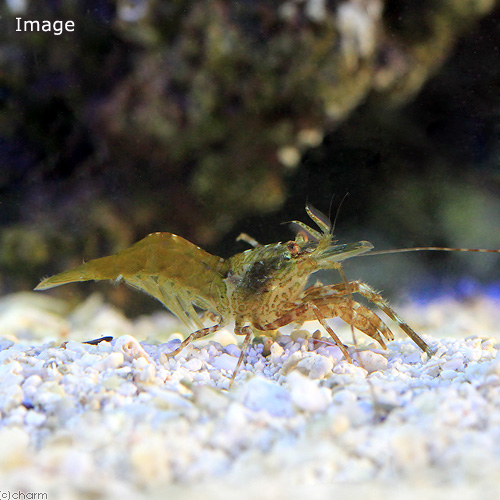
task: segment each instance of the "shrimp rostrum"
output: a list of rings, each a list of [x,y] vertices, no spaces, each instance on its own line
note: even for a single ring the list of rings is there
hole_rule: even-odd
[[[167,232],[161,232],[150,234],[129,248],[111,256],[91,260],[76,268],[43,280],[34,290],[44,290],[67,283],[92,280],[120,280],[155,297],[193,331],[169,356],[174,356],[193,341],[215,332],[234,319],[234,334],[245,336],[241,355],[233,376],[233,380],[242,361],[252,333],[259,333],[276,330],[288,324],[317,319],[341,350],[348,361],[352,361],[349,352],[325,320],[338,317],[348,324],[376,340],[383,349],[394,338],[390,329],[372,310],[353,300],[353,294],[358,294],[377,306],[409,336],[422,351],[432,356],[433,350],[410,326],[401,319],[380,294],[361,281],[347,281],[344,277],[341,283],[325,286],[318,284],[306,287],[307,279],[318,270],[333,269],[343,274],[341,264],[344,260],[370,251],[374,246],[366,241],[338,245],[334,240],[330,223],[327,217],[309,205],[305,208],[309,216],[319,227],[319,231],[301,222],[294,222],[299,231],[293,241],[262,245],[246,237],[255,247],[225,259],[210,254],[181,237]],[[194,306],[212,313],[216,324],[204,328]],[[399,250],[455,250],[430,247]]]

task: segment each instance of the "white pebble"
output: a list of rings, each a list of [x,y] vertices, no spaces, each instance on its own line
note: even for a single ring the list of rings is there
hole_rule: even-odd
[[[153,382],[155,378],[156,372],[155,366],[151,364],[147,364],[143,369],[139,370],[138,371],[134,376],[134,381],[137,382],[148,383]]]
[[[291,337],[288,335],[282,335],[277,339],[277,342],[280,346],[284,347],[285,346],[289,343],[291,342]]]
[[[101,362],[101,357],[98,355],[88,353],[84,353],[81,357],[74,361],[79,365],[84,367],[88,367],[96,365],[99,362]]]
[[[216,368],[220,370],[225,370],[232,373],[235,369],[238,361],[238,358],[225,353],[224,352],[211,361],[211,365]]]
[[[103,358],[100,362],[96,363],[95,367],[97,370],[116,369],[123,365],[124,361],[124,356],[122,352],[111,352],[110,354]]]
[[[341,404],[348,404],[353,403],[357,401],[357,397],[355,393],[352,391],[346,389],[342,389],[334,393],[332,399],[334,403]]]
[[[175,409],[190,408],[193,406],[191,402],[177,392],[157,387],[151,387],[149,392],[153,398],[153,401],[158,408],[163,409]]]
[[[149,356],[139,342],[133,336],[129,335],[124,335],[116,339],[114,346],[114,351],[123,353],[126,359],[130,360],[136,358],[142,357],[146,358],[149,362],[153,362],[152,361]]]
[[[471,361],[479,361],[481,358],[481,350],[472,348],[467,346],[464,346],[460,348],[460,352],[462,353],[465,360],[470,362]]]
[[[355,360],[358,355],[361,360],[360,364],[368,373],[372,373],[376,371],[382,370],[386,370],[388,365],[388,361],[386,357],[382,355],[368,350],[359,352],[355,356]]]
[[[421,354],[423,354],[419,351],[415,350],[415,351],[405,355],[404,358],[404,363],[412,364],[421,362],[422,358]]]
[[[454,357],[448,360],[444,363],[443,362],[442,368],[443,370],[447,370],[462,371],[464,367],[464,364],[463,357],[459,356],[461,357]]]
[[[256,411],[263,410],[272,415],[282,417],[289,416],[293,413],[293,409],[289,392],[277,383],[270,381],[260,376],[256,376],[243,385],[238,392],[239,399],[249,408]]]
[[[329,404],[331,399],[326,388],[320,388],[316,382],[306,377],[297,371],[292,371],[287,377],[287,382],[290,389],[292,402],[300,409],[304,411],[315,412],[325,411]]]
[[[207,385],[198,385],[193,387],[193,391],[198,405],[203,408],[215,413],[223,411],[228,407],[230,400],[226,394]],[[210,372],[214,374],[219,372]]]
[[[301,351],[295,351],[285,360],[282,367],[282,371],[284,375],[285,375],[294,370],[302,358],[303,356],[303,352]]]
[[[74,484],[78,484],[87,485],[89,476],[90,478],[95,472],[94,468],[95,466],[92,459],[92,455],[88,452],[78,449],[69,449],[66,453],[63,461],[61,465],[61,473],[70,481]]]
[[[444,363],[443,359],[439,358],[436,356],[422,366],[422,370],[421,368],[420,373],[422,376],[423,374],[427,375],[431,377],[435,377],[439,375],[441,369],[441,365]]]
[[[132,396],[136,394],[137,392],[137,386],[130,382],[126,382],[121,383],[119,387],[117,392],[122,395],[125,396]]]
[[[198,371],[202,369],[203,365],[202,361],[200,359],[196,358],[192,358],[185,362],[183,366],[188,370],[193,371]]]
[[[256,373],[261,373],[263,372],[266,365],[265,364],[263,360],[264,359],[259,359],[258,361],[254,363],[253,367]]]
[[[324,354],[331,358],[334,362],[336,364],[342,360],[344,359],[344,355],[340,348],[338,346],[334,345],[335,346],[325,346],[318,349],[318,353]]]
[[[141,370],[147,367],[151,363],[144,357],[140,357],[132,360],[132,366],[137,370]]]
[[[1,338],[0,339],[0,354],[7,351],[7,349],[8,349],[15,344],[15,342],[4,337],[3,337]]]
[[[23,399],[23,391],[19,385],[8,385],[10,386],[3,387],[0,393],[0,410],[5,413],[7,413],[16,407],[20,405]]]
[[[230,355],[235,357],[239,357],[241,353],[241,351],[239,347],[237,345],[233,344],[229,344],[224,347],[225,352]]]
[[[170,459],[168,451],[160,436],[155,433],[146,434],[140,441],[133,442],[129,452],[130,460],[134,473],[140,484],[148,485],[152,482],[160,481],[165,482],[171,480],[172,472],[170,466]]]
[[[414,472],[428,464],[429,459],[429,455],[426,436],[424,432],[414,426],[407,425],[396,429],[391,435],[389,440],[390,446],[389,450],[392,452],[394,462],[397,468]]]
[[[112,346],[111,342],[103,342],[105,341],[101,342],[97,345],[97,350],[98,352],[107,353],[111,353],[113,350],[113,344]]]
[[[23,371],[21,364],[17,361],[12,361],[6,364],[0,365],[0,382],[7,385],[7,377],[14,376],[12,380],[16,379],[17,376],[20,376],[19,380],[22,380],[23,377],[21,375]],[[10,380],[8,384],[12,383]]]
[[[326,376],[332,373],[333,364],[332,360],[326,357],[313,353],[305,357],[298,362],[296,368],[302,373],[306,374],[312,379],[322,379]]]
[[[30,376],[26,379],[25,380],[23,384],[23,390],[24,390],[29,387],[37,388],[42,382],[42,378],[39,375],[35,374]]]
[[[277,342],[273,342],[270,349],[270,360],[272,363],[276,363],[280,359],[284,352],[284,351],[283,347],[278,344]]]
[[[337,374],[349,375],[356,379],[362,379],[366,378],[367,374],[367,370],[359,366],[355,366],[355,365],[346,361],[344,361],[339,363],[333,367],[333,372]]]
[[[26,413],[25,420],[26,424],[32,426],[37,427],[43,424],[47,419],[46,415],[37,411],[36,411],[31,410]]]
[[[440,374],[440,377],[445,380],[449,380],[454,378],[457,376],[457,372],[453,370],[448,369],[446,370],[442,370]]]
[[[350,427],[351,422],[347,414],[342,414],[336,413],[330,417],[330,424],[329,429],[336,435],[340,435],[346,432]]]
[[[15,427],[5,427],[0,429],[0,467],[4,470],[13,468],[25,465],[29,460],[28,448],[30,439],[28,434],[22,429]]]
[[[489,374],[496,375],[500,377],[500,351],[499,354],[497,354],[496,358],[489,363],[487,373]]]
[[[83,343],[70,340],[64,344],[64,348],[68,351],[71,351],[77,353],[82,354],[87,352],[87,344],[83,344]]]
[[[471,382],[485,376],[488,372],[490,368],[490,363],[485,363],[469,362],[464,369],[464,373],[467,378]]]

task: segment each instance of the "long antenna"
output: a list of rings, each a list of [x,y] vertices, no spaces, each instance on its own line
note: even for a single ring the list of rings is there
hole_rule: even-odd
[[[335,228],[338,216],[343,203],[349,194],[347,191],[346,193],[341,200],[337,209],[335,217],[332,225],[331,234],[333,235]],[[332,200],[333,202],[333,197]],[[330,209],[331,211],[331,206]]]
[[[406,248],[385,250],[376,251],[364,253],[358,256],[377,255],[383,255],[388,254],[409,252],[424,251],[437,251],[460,252],[467,252],[490,253],[500,253],[500,249],[480,249],[460,248],[438,247],[414,247],[410,248]]]

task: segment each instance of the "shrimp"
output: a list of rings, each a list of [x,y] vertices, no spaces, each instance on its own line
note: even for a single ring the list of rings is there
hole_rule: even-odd
[[[394,339],[393,333],[380,317],[370,309],[353,300],[352,295],[357,293],[379,308],[402,329],[429,358],[435,352],[389,305],[383,297],[363,281],[347,281],[343,273],[342,260],[366,254],[374,247],[368,240],[344,244],[336,244],[329,218],[308,204],[305,211],[320,230],[316,230],[302,222],[292,221],[298,230],[295,239],[287,242],[261,245],[248,235],[240,235],[239,239],[247,241],[254,247],[226,259],[210,254],[182,237],[166,232],[152,233],[129,248],[114,255],[91,260],[75,268],[42,280],[34,290],[44,290],[72,282],[108,280],[123,281],[157,299],[193,331],[167,357],[174,356],[192,342],[215,332],[234,320],[234,334],[245,336],[239,359],[230,382],[232,384],[245,355],[252,334],[276,330],[288,324],[317,320],[328,333],[348,361],[353,362],[349,352],[327,322],[328,318],[338,317],[348,324],[372,338],[386,350],[386,342]],[[337,269],[344,281],[331,285],[316,284],[306,288],[308,278],[318,270]],[[375,252],[370,255],[387,253],[428,250],[455,251],[499,252],[500,250],[458,249],[435,247],[417,247]],[[216,323],[212,326],[204,327],[194,307],[206,310]]]

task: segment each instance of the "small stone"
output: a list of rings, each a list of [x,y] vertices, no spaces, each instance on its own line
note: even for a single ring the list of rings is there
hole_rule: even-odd
[[[112,352],[93,365],[95,369],[99,371],[103,371],[109,369],[113,370],[118,368],[123,365],[124,361],[124,356],[122,352]]]
[[[233,344],[229,344],[224,347],[225,352],[231,356],[237,357],[238,358],[240,356],[241,352],[241,350],[237,345]]]
[[[254,362],[253,369],[254,369],[256,373],[262,373],[264,370],[265,366],[266,366],[264,361],[261,359],[259,359],[255,364]]]
[[[308,339],[311,335],[309,331],[305,330],[295,330],[290,334],[290,338],[295,342],[300,339]]]
[[[282,417],[291,416],[293,412],[290,395],[288,391],[277,383],[268,380],[260,376],[256,376],[243,385],[240,389],[238,393],[239,398],[246,407],[256,411],[263,410],[274,416]]]
[[[334,403],[341,404],[355,403],[357,401],[357,397],[355,393],[349,390],[344,389],[338,391],[334,393],[332,399]]]
[[[149,391],[153,399],[152,400],[157,408],[162,409],[175,409],[192,408],[192,403],[180,394],[177,392],[169,390],[156,387],[152,387]]]
[[[422,354],[420,351],[414,350],[415,351],[409,353],[404,356],[404,363],[408,364],[412,364],[421,362],[422,358]]]
[[[349,375],[355,379],[357,378],[362,379],[366,378],[367,374],[367,370],[359,366],[355,366],[355,365],[346,361],[344,361],[339,363],[334,366],[332,371],[337,374]]]
[[[5,351],[15,344],[15,343],[13,340],[2,337],[1,339],[0,337],[0,352],[3,351]]]
[[[442,366],[443,372],[444,370],[463,371],[464,366],[464,362],[462,357],[455,357],[446,361]]]
[[[36,388],[42,383],[42,379],[39,375],[35,374],[30,376],[26,379],[25,380],[23,384],[22,385],[24,391],[28,388]]]
[[[272,363],[276,363],[279,359],[280,361],[282,354],[283,356],[284,351],[283,347],[278,344],[277,342],[273,342],[270,349],[270,360]]]
[[[215,333],[212,338],[211,342],[218,345],[218,351],[224,346],[233,345],[238,342],[238,337],[231,331],[227,329],[223,329]]]
[[[388,365],[388,361],[386,357],[382,355],[368,350],[359,352],[354,356],[360,358],[360,366],[365,369],[368,373],[372,373],[376,371],[386,370]]]
[[[198,406],[206,409],[214,413],[220,412],[226,409],[230,402],[230,400],[226,394],[207,385],[198,385],[193,387],[193,392]],[[211,372],[215,374],[219,372]]]
[[[129,335],[124,335],[116,339],[114,346],[114,351],[123,353],[123,354],[127,360],[131,360],[135,358],[144,357],[150,362],[153,362],[149,356],[141,345],[133,336]]]
[[[350,427],[350,421],[347,415],[343,414],[334,414],[330,420],[330,428],[333,433],[337,435],[340,435],[346,432]]]
[[[168,450],[160,435],[156,435],[156,433],[150,433],[132,444],[129,455],[134,474],[139,483],[146,485],[154,481],[168,482],[172,476],[172,472],[170,468],[170,459]]]
[[[489,364],[487,372],[488,374],[492,374],[496,375],[500,377],[500,351],[499,351],[496,356]]]
[[[23,399],[24,395],[20,385],[16,385],[12,385],[4,386],[0,394],[0,410],[5,414],[12,410],[14,408],[22,404]]]
[[[287,358],[283,364],[282,371],[283,375],[287,375],[290,372],[295,369],[302,358],[303,356],[303,352],[301,351],[295,351]]]
[[[475,349],[467,346],[463,346],[460,350],[460,351],[463,355],[464,359],[469,362],[472,361],[479,361],[481,358],[481,352],[479,349]]]
[[[144,357],[139,357],[132,360],[132,366],[137,370],[141,370],[145,368],[149,365],[150,365],[149,361]]]
[[[281,335],[281,336],[277,338],[277,342],[280,346],[284,347],[289,343],[291,342],[291,339],[289,335]]]
[[[301,410],[311,412],[316,412],[325,411],[331,400],[328,394],[328,389],[319,387],[317,383],[301,374],[297,371],[293,371],[287,376],[287,380],[290,390],[292,402]]]
[[[132,396],[136,394],[137,392],[137,386],[134,384],[130,382],[122,382],[118,388],[117,392],[122,395],[125,396]]]
[[[137,382],[147,383],[154,382],[155,378],[156,372],[155,366],[151,364],[147,364],[143,369],[139,370],[137,370],[137,372],[134,376],[134,381]]]
[[[457,376],[457,372],[456,371],[447,369],[448,370],[442,370],[440,376],[442,379],[446,380],[450,380],[456,377]]]
[[[0,429],[0,468],[4,469],[11,469],[25,465],[29,460],[29,443],[30,439],[28,434],[22,429],[15,427],[5,427]]]
[[[111,343],[106,341],[104,342],[100,342],[97,346],[97,351],[101,353],[110,353],[113,351],[113,347]]]
[[[406,425],[397,429],[391,434],[389,442],[393,460],[393,465],[396,469],[408,471],[415,471],[427,465],[429,458],[427,447],[427,440],[425,435],[422,430],[414,426]]]
[[[190,359],[184,363],[184,367],[188,370],[193,371],[198,371],[202,369],[203,365],[202,361],[200,359],[196,358],[192,358]]]
[[[302,373],[308,375],[312,379],[321,379],[328,375],[332,374],[333,362],[328,358],[320,355],[314,354],[305,357],[298,362],[296,368],[298,370]]]
[[[74,484],[88,485],[88,478],[95,474],[93,458],[91,454],[83,450],[69,448],[65,454],[64,459],[61,465],[61,474]]]
[[[344,355],[340,348],[338,346],[334,345],[330,346],[331,345],[324,345],[317,350],[318,354],[322,355],[327,356],[333,360],[334,364],[336,364],[341,361],[345,359]]]
[[[26,414],[25,418],[25,422],[26,424],[34,427],[38,427],[44,423],[47,419],[46,415],[42,413],[35,411],[28,411]]]
[[[220,370],[225,370],[232,373],[235,369],[238,361],[238,358],[230,355],[226,353],[223,353],[213,359],[211,363],[212,366]]]
[[[120,386],[123,381],[123,379],[117,375],[115,374],[105,379],[102,383],[102,387],[103,387],[108,390],[113,391],[117,390]]]

